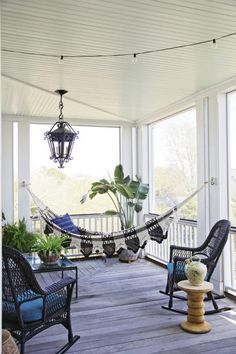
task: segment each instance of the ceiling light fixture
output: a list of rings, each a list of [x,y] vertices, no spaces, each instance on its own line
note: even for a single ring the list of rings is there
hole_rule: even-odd
[[[78,138],[79,132],[75,132],[73,128],[68,123],[63,120],[63,115],[62,111],[64,106],[62,100],[62,96],[69,91],[63,90],[56,90],[55,92],[60,95],[59,108],[60,111],[59,116],[59,121],[56,122],[49,131],[44,134],[45,138],[48,142],[51,153],[50,159],[54,161],[59,163],[59,168],[64,168],[64,163],[72,160],[71,155],[75,139]]]
[[[54,57],[58,58],[61,62],[62,63],[64,58],[104,58],[121,57],[130,56],[133,58],[138,55],[143,55],[162,52],[191,47],[202,45],[208,43],[213,43],[219,42],[219,41],[232,36],[236,36],[236,32],[232,32],[232,33],[227,34],[217,37],[213,39],[208,39],[196,42],[189,43],[187,44],[175,45],[171,47],[167,47],[156,49],[146,50],[134,53],[132,52],[128,52],[108,54],[99,53],[97,54],[75,54],[59,56],[57,54],[43,53],[33,52],[21,51],[10,49],[6,49],[2,48],[2,52],[14,53],[27,55],[34,56],[49,57],[54,58]]]

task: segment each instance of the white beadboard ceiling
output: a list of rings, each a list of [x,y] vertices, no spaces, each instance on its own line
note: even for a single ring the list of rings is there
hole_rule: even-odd
[[[138,56],[138,63],[132,64],[132,57],[92,58],[65,58],[60,66],[57,58],[21,54],[2,51],[2,101],[3,113],[41,117],[56,117],[58,113],[58,97],[53,92],[60,87],[69,91],[64,101],[65,106],[64,113],[65,118],[74,118],[85,119],[138,121],[158,110],[190,95],[235,76],[236,72],[236,35],[218,41],[218,49],[213,49],[209,43],[197,46]],[[216,38],[236,31],[236,0],[230,0],[66,0],[2,0],[2,49],[6,50],[48,54],[57,56],[132,53],[169,47]]]

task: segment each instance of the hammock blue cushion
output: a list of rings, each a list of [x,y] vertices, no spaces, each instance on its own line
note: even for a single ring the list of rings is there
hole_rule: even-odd
[[[72,222],[71,218],[68,213],[62,216],[57,217],[51,220],[51,221],[62,229],[71,233],[78,234],[79,234],[79,231],[77,226]]]

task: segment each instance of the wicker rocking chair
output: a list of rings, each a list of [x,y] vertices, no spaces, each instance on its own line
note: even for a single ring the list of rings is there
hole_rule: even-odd
[[[230,222],[227,220],[219,220],[212,228],[207,238],[203,244],[197,248],[193,248],[170,245],[170,258],[167,266],[168,272],[167,282],[165,291],[160,291],[160,293],[167,295],[169,298],[168,306],[162,306],[162,308],[175,312],[186,314],[186,311],[177,309],[173,307],[173,300],[174,298],[186,300],[186,297],[174,294],[176,291],[180,291],[177,286],[178,281],[187,279],[184,270],[186,259],[194,255],[198,255],[202,258],[201,262],[207,266],[207,274],[205,280],[209,282],[225,245],[227,241],[230,229]],[[217,299],[225,297],[224,296],[214,295],[211,291],[207,295],[206,300],[211,300],[213,305],[213,309],[205,312],[205,314],[211,314],[232,309],[231,307],[219,308],[216,302]]]
[[[66,352],[80,337],[78,336],[73,336],[70,317],[70,307],[73,288],[75,280],[69,277],[65,278],[58,282],[49,286],[44,291],[39,285],[29,264],[22,254],[16,250],[9,247],[3,246],[2,269],[2,318],[3,328],[8,329],[21,346],[21,354],[24,354],[25,343],[34,336],[44,330],[54,325],[61,324],[68,330],[68,343],[56,353],[61,354]]]

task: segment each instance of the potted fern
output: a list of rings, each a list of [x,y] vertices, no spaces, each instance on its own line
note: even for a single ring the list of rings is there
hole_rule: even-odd
[[[51,265],[56,264],[60,256],[61,252],[63,248],[63,244],[68,238],[67,236],[45,235],[43,236],[38,236],[34,247],[33,250],[38,253],[39,258],[42,260],[45,265]]]
[[[18,250],[23,253],[27,253],[31,252],[35,244],[37,236],[37,234],[27,231],[27,226],[24,217],[21,221],[20,219],[18,223],[8,224],[10,223],[5,223],[2,228],[2,232],[3,236],[2,241],[3,245],[9,246],[14,248]],[[3,213],[2,214],[2,221],[5,221],[5,217]]]

